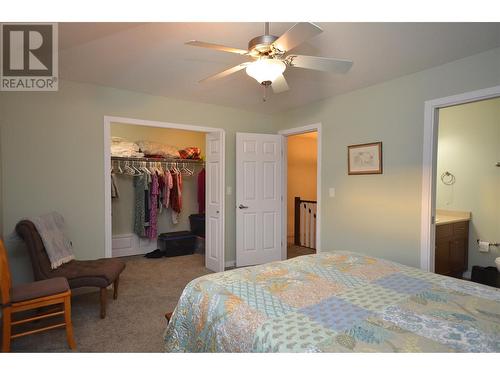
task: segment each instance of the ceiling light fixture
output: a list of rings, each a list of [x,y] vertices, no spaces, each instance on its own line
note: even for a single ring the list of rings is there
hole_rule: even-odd
[[[269,58],[261,58],[249,64],[246,68],[246,73],[251,77],[261,84],[266,86],[271,84],[285,71],[286,67],[285,63],[280,60]]]

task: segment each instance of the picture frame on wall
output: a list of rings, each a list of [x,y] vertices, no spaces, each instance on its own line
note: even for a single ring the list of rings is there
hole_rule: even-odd
[[[353,145],[348,146],[348,175],[383,174],[382,146],[382,142],[372,142],[374,143],[369,143]]]

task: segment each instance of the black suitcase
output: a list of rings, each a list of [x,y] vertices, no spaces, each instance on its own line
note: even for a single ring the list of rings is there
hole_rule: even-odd
[[[160,250],[165,251],[165,256],[169,257],[187,255],[193,254],[196,248],[197,241],[197,237],[189,231],[179,231],[177,232],[163,233],[158,236],[158,243]]]
[[[494,287],[500,287],[500,274],[496,267],[489,267],[473,266],[472,268],[471,281]]]
[[[191,232],[196,235],[204,238],[205,236],[205,214],[193,214],[189,216],[189,217]]]

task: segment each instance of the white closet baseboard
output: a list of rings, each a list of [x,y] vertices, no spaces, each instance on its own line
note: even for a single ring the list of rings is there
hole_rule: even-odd
[[[133,233],[130,234],[112,235],[112,257],[118,257],[145,254],[154,250],[157,248],[157,240],[150,240],[146,238],[141,238]]]

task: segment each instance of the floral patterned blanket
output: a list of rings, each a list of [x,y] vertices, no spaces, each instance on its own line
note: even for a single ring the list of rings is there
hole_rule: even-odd
[[[500,352],[500,290],[466,281],[446,277],[380,259],[347,252],[334,252],[300,257],[289,260],[208,275],[194,280],[186,286],[165,333],[166,351],[171,352]]]

